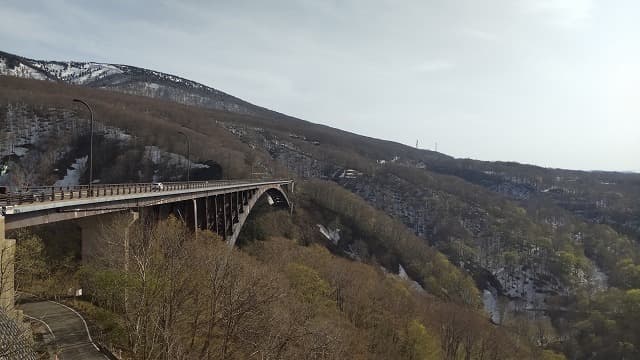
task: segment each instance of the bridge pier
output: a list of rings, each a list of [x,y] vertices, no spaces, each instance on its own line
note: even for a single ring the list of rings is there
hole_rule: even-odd
[[[192,213],[191,213],[193,221],[193,230],[196,234],[199,227],[198,216],[198,208],[197,199],[193,198],[191,202],[192,202]],[[189,211],[186,212],[189,214]]]
[[[107,255],[119,257],[125,270],[128,268],[129,244],[129,229],[139,217],[139,213],[135,211],[129,211],[125,213],[116,213],[87,217],[77,221],[81,228],[81,254],[83,263],[87,263],[99,259],[104,259]]]
[[[0,310],[4,312],[12,318],[15,314],[15,291],[14,287],[15,257],[15,240],[5,238],[5,220],[4,216],[0,215]]]
[[[222,201],[223,217],[223,221],[222,236],[225,241],[227,238],[227,233],[228,229],[227,222],[227,204],[226,197],[227,199],[227,194],[222,194]]]
[[[236,191],[235,193],[231,193],[231,197],[232,217],[232,225],[238,222],[237,218],[238,218],[239,211],[238,204],[238,194]]]
[[[204,211],[202,212],[201,223],[200,228],[203,230],[209,230],[210,219],[209,208],[209,196],[202,198],[201,201],[203,204]]]
[[[218,205],[218,196],[213,196],[213,205],[214,209],[213,224],[214,222],[213,230],[217,235],[218,233],[218,229],[219,225],[218,220],[219,220]]]

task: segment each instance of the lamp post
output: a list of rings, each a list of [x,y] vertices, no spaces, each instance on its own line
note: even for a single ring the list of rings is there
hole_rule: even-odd
[[[190,180],[190,143],[189,139],[187,135],[181,131],[180,131],[177,133],[183,136],[184,136],[187,146],[187,182],[191,181]]]
[[[82,104],[89,110],[90,116],[90,143],[89,166],[89,179],[88,192],[89,196],[92,196],[93,170],[93,116],[93,112],[90,106],[84,101],[80,99],[75,98],[72,102],[77,102]]]

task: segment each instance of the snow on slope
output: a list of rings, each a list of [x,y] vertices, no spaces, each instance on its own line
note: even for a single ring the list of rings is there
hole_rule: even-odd
[[[125,65],[88,62],[34,60],[0,51],[0,75],[5,75],[42,80],[59,81],[79,85],[114,90],[131,94],[163,99],[185,104],[228,111],[234,113],[282,117],[283,115],[252,104],[213,88],[184,78],[152,70]]]
[[[54,186],[71,186],[78,185],[81,176],[86,167],[88,156],[77,158],[70,168],[67,169],[66,174],[63,179],[57,180],[54,184]]]
[[[59,80],[78,85],[84,85],[96,80],[112,75],[124,73],[121,69],[115,65],[89,62],[90,63],[68,62],[53,62],[37,61],[25,59],[11,59],[0,57],[0,74],[5,75],[41,80]]]
[[[41,80],[47,80],[47,76],[31,67],[21,63],[17,66],[10,68],[7,63],[6,59],[0,58],[0,74],[19,77],[23,78],[27,78]]]
[[[160,87],[159,83],[165,82],[193,89],[199,89],[213,93],[222,94],[222,92],[199,83],[176,76],[156,71],[133,67],[132,66],[90,62],[60,61],[52,61],[34,60],[0,52],[0,75],[5,75],[42,80],[57,80],[78,85],[90,85],[99,80],[115,75],[140,75],[153,80],[151,83],[152,87]]]
[[[115,65],[90,62],[89,63],[67,62],[37,62],[32,64],[33,67],[41,69],[52,75],[56,78],[66,82],[79,85],[83,85],[95,80],[103,78],[107,76],[124,73],[123,71]]]

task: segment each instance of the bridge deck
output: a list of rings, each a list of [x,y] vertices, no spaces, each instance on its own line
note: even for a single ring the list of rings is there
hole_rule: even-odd
[[[105,184],[91,186],[83,185],[67,187],[34,187],[24,190],[0,194],[0,215],[5,217],[6,226],[7,230],[15,228],[117,211],[134,208],[158,205],[227,193],[254,189],[266,186],[278,186],[291,184],[292,180],[236,180],[234,181],[216,181],[161,183]]]

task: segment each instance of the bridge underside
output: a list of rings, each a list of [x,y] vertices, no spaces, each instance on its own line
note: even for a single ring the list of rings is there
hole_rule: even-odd
[[[290,205],[285,193],[277,188],[266,188],[226,193],[217,195],[195,198],[190,200],[109,213],[98,216],[89,216],[76,220],[81,229],[81,250],[83,262],[93,262],[97,260],[109,258],[112,262],[116,259],[120,259],[119,263],[126,269],[128,265],[129,233],[130,227],[140,222],[145,224],[158,222],[172,216],[182,220],[192,231],[201,230],[208,230],[217,234],[231,246],[234,246],[244,224],[253,208],[261,198],[274,207],[286,207]]]
[[[285,193],[280,188],[259,188],[243,191],[233,192],[191,199],[190,201],[155,206],[151,208],[152,215],[156,220],[166,218],[170,213],[183,220],[191,229],[208,230],[220,235],[229,245],[234,245],[241,230],[251,210],[260,198],[265,196],[267,201],[274,207],[289,207],[289,201]]]

